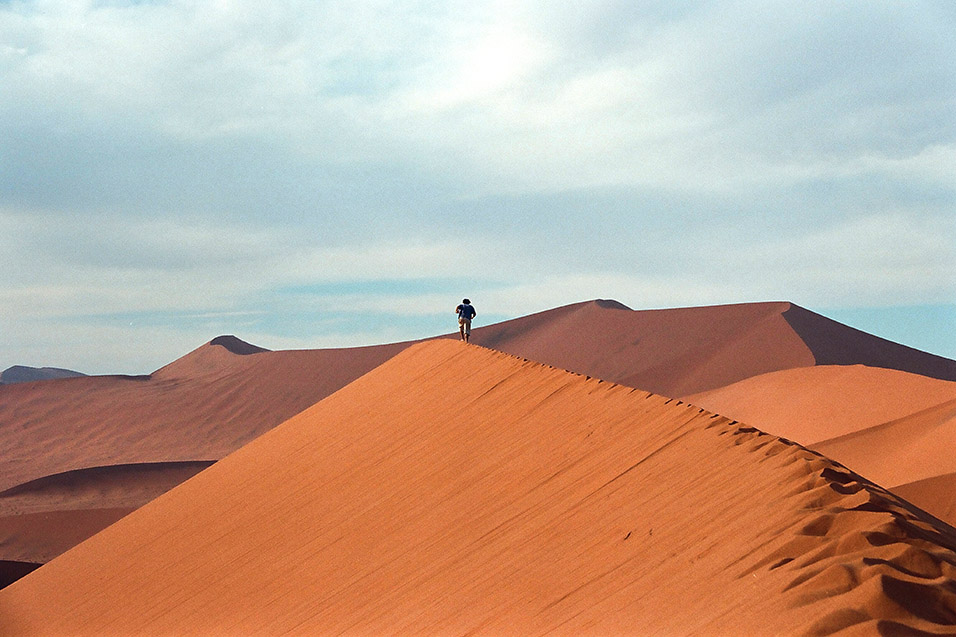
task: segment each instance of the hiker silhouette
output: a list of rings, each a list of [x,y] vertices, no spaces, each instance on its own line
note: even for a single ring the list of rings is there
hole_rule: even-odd
[[[458,316],[459,328],[462,341],[469,342],[472,320],[477,314],[469,299],[465,298],[456,308],[456,312]]]

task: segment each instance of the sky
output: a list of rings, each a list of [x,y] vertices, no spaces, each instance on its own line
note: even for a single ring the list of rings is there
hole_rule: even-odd
[[[785,300],[900,342],[956,359],[956,38],[956,3],[941,1],[801,1],[469,0],[232,1],[0,0],[0,370],[13,364],[64,367],[90,373],[148,373],[223,333],[272,349],[356,346],[424,337],[456,330],[453,308],[466,295],[477,305],[479,325],[594,298],[613,298],[635,309]]]

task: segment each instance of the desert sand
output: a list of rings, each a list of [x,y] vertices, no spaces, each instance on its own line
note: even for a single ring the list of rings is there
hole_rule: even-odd
[[[685,397],[687,401],[808,446],[816,450],[904,497],[951,524],[956,524],[951,487],[956,486],[951,478],[944,478],[956,472],[956,458],[952,453],[956,440],[956,383],[895,370],[869,367],[820,365],[759,375],[715,390]]]
[[[61,552],[114,519],[121,512],[135,509],[186,478],[344,386],[411,345],[402,343],[356,348],[271,352],[226,335],[215,339],[146,377],[88,377],[0,387],[0,548],[0,584]],[[811,369],[822,361],[849,364],[866,363],[944,378],[956,378],[956,363],[870,336],[788,303],[764,303],[635,312],[614,301],[589,301],[475,329],[473,342],[588,375],[671,396],[724,387],[768,372]],[[901,415],[886,396],[902,394],[888,385],[851,410],[853,417],[881,423]],[[949,520],[936,503],[947,501],[945,493],[931,495],[924,479],[951,469],[930,467],[930,471],[902,477],[900,487],[919,479],[918,501]],[[784,414],[792,414],[790,425],[802,426],[808,421],[783,398]],[[858,468],[850,454],[843,455],[851,467],[869,476],[866,464]],[[781,435],[809,444],[792,430],[780,430]],[[727,414],[745,422],[749,420],[728,407]],[[923,382],[949,385],[919,374]]]
[[[0,592],[0,621],[8,634],[409,634],[413,633],[558,634],[898,634],[913,629],[942,634],[956,633],[956,531],[819,454],[676,400],[567,372],[472,345],[441,341],[416,345]]]
[[[874,427],[956,399],[956,382],[939,380],[896,370],[856,365],[849,366],[820,365],[759,375],[711,391],[681,397],[705,408],[759,427],[764,431],[793,439],[806,446]]]

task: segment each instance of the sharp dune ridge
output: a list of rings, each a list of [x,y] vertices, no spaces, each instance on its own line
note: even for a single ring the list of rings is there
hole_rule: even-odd
[[[0,592],[0,621],[9,634],[446,634],[893,634],[956,633],[956,531],[819,453],[679,401],[474,346],[440,341],[416,345]]]
[[[0,491],[77,471],[96,471],[96,467],[188,464],[216,461],[343,387],[415,343],[409,342],[364,347],[320,350],[269,351],[230,335],[218,337],[145,377],[84,377],[0,387]],[[473,330],[474,343],[565,369],[676,398],[709,390],[717,393],[737,382],[771,373],[814,368],[821,361],[875,365],[956,378],[956,363],[879,339],[784,302],[634,311],[615,301],[597,300],[565,306]],[[174,483],[150,479],[144,470],[111,483],[111,489],[66,490],[55,497],[48,492],[31,491],[12,501],[22,513],[81,510],[137,507]],[[67,542],[51,542],[60,527],[36,528],[36,535],[17,534],[16,541],[4,542],[0,524],[0,559],[38,561],[55,545],[69,548]],[[798,429],[774,429],[774,424],[738,417],[730,404],[726,414],[806,444]],[[848,464],[867,476],[868,465]],[[702,401],[701,406],[723,414],[724,410]],[[38,546],[32,557],[28,546],[34,537]],[[10,524],[17,512],[6,509]],[[860,411],[849,416],[859,425]],[[58,525],[61,518],[42,517]],[[923,381],[946,384],[921,375]],[[903,474],[900,484],[913,481]],[[790,422],[807,423],[798,417]]]

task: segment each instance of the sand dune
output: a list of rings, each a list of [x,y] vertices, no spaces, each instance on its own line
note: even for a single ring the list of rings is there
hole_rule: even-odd
[[[353,380],[404,348],[404,344],[337,350],[311,350],[239,354],[221,345],[209,343],[147,377],[86,377],[2,387],[0,421],[5,424],[0,439],[0,491],[44,476],[89,467],[150,462],[175,462],[218,459]]]
[[[94,475],[97,467],[168,465],[217,460],[371,370],[412,343],[328,350],[268,351],[232,336],[221,336],[146,377],[90,377],[0,387],[0,490],[76,471]],[[784,302],[635,312],[614,301],[589,301],[475,329],[474,342],[569,370],[676,397],[693,391],[714,388],[774,370],[809,367],[823,360],[848,362],[876,361],[955,377],[954,362],[877,339]],[[160,492],[148,472],[132,473],[112,485],[112,491],[65,492],[57,496],[23,492],[17,501],[0,498],[0,515],[15,515],[14,502],[20,512],[131,508]],[[44,540],[31,560],[47,554],[51,542]],[[0,560],[12,558],[0,542]],[[873,417],[883,423],[897,412]],[[55,527],[37,536],[55,535]]]
[[[938,475],[913,482],[894,486],[893,492],[923,509],[931,512],[936,516],[952,525],[956,517],[956,472],[947,474]]]
[[[613,301],[591,301],[537,314],[475,330],[475,343],[577,372],[674,397],[698,393],[772,371],[820,365],[842,365],[863,364],[956,381],[956,362],[882,339],[831,320],[790,303],[781,302],[635,311]]]
[[[865,467],[868,477],[890,488],[905,484],[956,472],[956,456],[953,452],[956,447],[956,397],[950,400],[899,419],[853,433],[816,443],[814,448],[851,466]]]
[[[903,634],[904,630],[956,633],[956,531],[815,453],[675,400],[572,374],[473,346],[443,341],[415,346],[0,592],[0,621],[9,634],[333,634],[479,633],[484,634],[836,634]]]
[[[849,434],[907,416],[956,398],[956,382],[939,380],[896,370],[857,365],[849,366],[820,365],[762,374],[712,391],[686,396],[682,399],[710,410],[756,426],[769,433],[792,439],[804,445],[810,445]]]
[[[0,517],[0,544],[3,548],[6,561],[42,564],[56,557],[120,519],[136,508],[130,507],[71,510],[67,509],[22,513]]]
[[[33,480],[0,492],[0,516],[24,513],[32,513],[64,509],[103,508],[137,508],[211,465],[214,461],[191,461],[183,462],[130,464],[74,470]]]
[[[97,517],[81,511],[130,511],[336,390],[403,349],[405,344],[335,350],[272,352],[224,336],[205,345],[147,377],[98,376],[4,386],[0,390],[0,493],[0,515],[10,529],[16,515],[38,513],[29,520],[30,533],[17,532],[14,539],[0,540],[0,561],[38,563],[49,559],[116,520],[111,513]],[[68,481],[80,480],[69,489]],[[21,571],[15,564],[10,573]]]
[[[950,524],[956,524],[952,496],[942,488],[956,486],[951,480],[934,481],[930,479],[956,472],[956,457],[952,453],[956,440],[956,383],[898,371],[858,366],[820,366],[776,372],[758,376],[715,390],[686,397],[687,401],[808,446],[910,500]]]
[[[26,366],[16,365],[7,369],[0,373],[0,385],[65,378],[81,376],[85,376],[85,374],[66,369],[46,367],[40,368]]]

